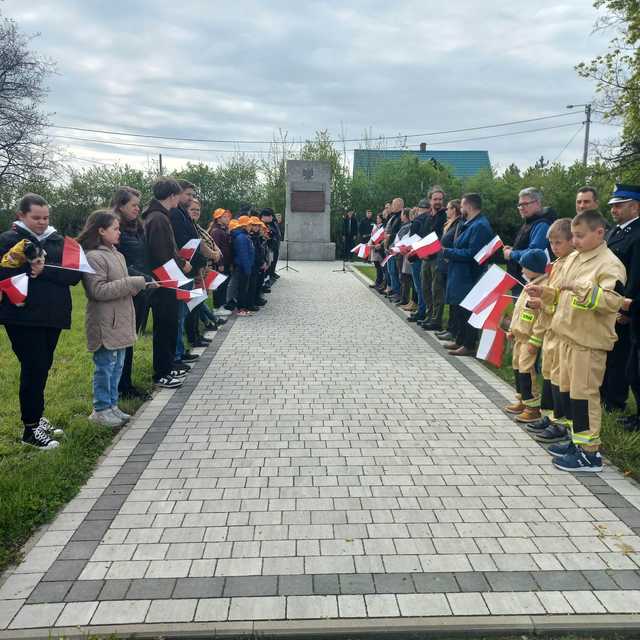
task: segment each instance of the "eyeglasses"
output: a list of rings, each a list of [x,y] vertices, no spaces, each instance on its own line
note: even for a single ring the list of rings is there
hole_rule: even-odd
[[[537,201],[527,201],[529,202],[525,202],[519,203],[517,204],[517,208],[523,208],[528,206],[532,204]]]

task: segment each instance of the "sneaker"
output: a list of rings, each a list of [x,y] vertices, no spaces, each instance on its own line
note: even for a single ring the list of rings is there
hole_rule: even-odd
[[[411,315],[407,318],[407,321],[412,323],[415,322],[421,322],[424,320],[424,316],[416,313]]]
[[[541,413],[539,408],[532,407],[526,406],[526,408],[516,417],[516,421],[522,423],[527,423],[534,422],[538,421],[541,417]]]
[[[225,318],[217,318],[217,327],[218,329],[221,325],[222,326],[227,323],[227,319]]]
[[[547,451],[554,457],[562,457],[568,455],[574,455],[577,451],[577,446],[571,441],[564,444],[554,444],[547,448]]]
[[[154,382],[154,385],[163,388],[173,389],[181,387],[183,384],[183,380],[167,375],[160,378]]]
[[[105,410],[97,411],[95,409],[89,417],[89,420],[93,422],[102,426],[111,427],[120,427],[125,422],[114,414],[113,414],[110,408]]]
[[[205,338],[201,338],[191,345],[192,347],[197,348],[208,347],[211,342],[211,341]]]
[[[60,428],[54,427],[48,419],[44,417],[41,417],[38,424],[38,428],[42,429],[49,437],[60,437],[64,435],[64,431]]]
[[[540,419],[530,423],[525,424],[524,427],[526,431],[533,434],[540,433],[552,424],[548,416],[542,416]]]
[[[27,438],[23,437],[21,442],[25,445],[32,446],[38,449],[45,450],[55,449],[59,446],[59,442],[53,439],[39,426],[36,426]]]
[[[189,370],[187,369],[181,368],[177,368],[172,370],[171,370],[169,374],[169,377],[176,378],[180,379],[185,377],[188,374]]]
[[[120,410],[118,406],[113,406],[112,408],[111,406],[111,411],[116,417],[124,422],[128,422],[131,418],[131,415],[124,412]]]
[[[558,442],[565,441],[569,438],[569,434],[566,428],[560,424],[551,423],[547,428],[533,436],[535,440],[544,444],[549,442],[549,444]]]
[[[227,317],[231,315],[232,315],[232,311],[228,310],[223,307],[218,308],[213,311],[214,316],[219,317]]]
[[[176,361],[173,365],[172,369],[179,369],[188,372],[192,369],[193,365],[191,364],[180,361]]]
[[[599,452],[587,452],[576,446],[575,453],[556,458],[552,461],[555,467],[561,470],[571,472],[592,472],[594,473],[601,472],[603,468],[602,457]]]
[[[200,356],[189,352],[185,352],[181,358],[181,362],[193,362],[199,359]]]

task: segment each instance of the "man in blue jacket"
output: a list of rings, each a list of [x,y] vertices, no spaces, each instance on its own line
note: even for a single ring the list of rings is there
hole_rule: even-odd
[[[518,209],[524,221],[516,236],[513,246],[505,246],[503,250],[504,257],[507,262],[507,272],[517,279],[522,281],[520,259],[529,249],[549,250],[547,234],[549,228],[556,218],[555,212],[551,209],[544,210],[542,206],[543,195],[537,188],[530,187],[519,191]],[[517,293],[516,288],[513,293]]]

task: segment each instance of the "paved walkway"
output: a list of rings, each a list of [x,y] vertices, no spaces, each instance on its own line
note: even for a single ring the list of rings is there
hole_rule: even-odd
[[[60,634],[138,631],[179,634],[202,630],[233,631],[384,627],[392,617],[394,630],[443,625],[472,629],[499,625],[516,630],[616,623],[640,625],[638,616],[611,616],[640,613],[640,488],[611,467],[599,477],[576,478],[554,469],[546,452],[498,409],[511,391],[476,360],[446,360],[438,343],[407,324],[354,274],[333,273],[331,263],[298,263],[299,273],[285,272],[265,310],[253,318],[239,319],[219,333],[181,391],[159,393],[121,436],[81,492],[39,538],[0,590],[0,637],[35,636],[50,628]]]

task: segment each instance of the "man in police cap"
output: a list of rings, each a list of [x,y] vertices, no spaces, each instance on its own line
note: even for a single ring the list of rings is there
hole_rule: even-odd
[[[640,186],[617,184],[609,203],[611,207],[611,216],[616,224],[607,234],[606,239],[608,247],[624,265],[627,271],[627,282],[624,290],[620,292],[625,298],[633,300],[640,298],[640,256],[636,255],[640,252]],[[625,410],[629,390],[629,381],[626,371],[631,345],[631,315],[629,311],[622,309],[616,323],[617,342],[608,354],[604,379],[601,389],[601,396],[605,410]]]

